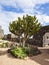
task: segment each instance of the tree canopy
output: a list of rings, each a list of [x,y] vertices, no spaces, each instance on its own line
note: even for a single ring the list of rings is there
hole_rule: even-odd
[[[36,33],[38,32],[41,27],[41,25],[38,21],[36,17],[37,16],[31,16],[28,15],[24,16],[22,18],[18,17],[18,20],[12,21],[12,23],[10,23],[9,28],[10,32],[11,32],[16,35],[20,38],[22,36],[23,38],[23,46],[25,46],[25,42],[28,38],[29,40],[29,36],[30,37]],[[24,35],[23,37],[22,34]]]

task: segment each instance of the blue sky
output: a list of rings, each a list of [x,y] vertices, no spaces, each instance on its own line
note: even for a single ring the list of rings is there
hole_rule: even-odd
[[[0,0],[0,25],[1,25],[3,29],[5,34],[9,33],[9,28],[8,30],[9,24],[9,23],[13,21],[14,19],[15,21],[18,17],[22,17],[22,16],[27,14],[32,15],[30,16],[36,15],[36,16],[40,23],[44,26],[45,25],[49,25],[49,0]]]

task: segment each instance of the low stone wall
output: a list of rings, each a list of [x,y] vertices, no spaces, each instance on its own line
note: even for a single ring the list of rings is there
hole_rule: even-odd
[[[42,52],[40,53],[49,54],[49,46],[47,47],[38,47],[38,49]]]

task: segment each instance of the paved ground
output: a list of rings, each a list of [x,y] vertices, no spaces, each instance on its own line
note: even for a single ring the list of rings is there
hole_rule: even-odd
[[[25,60],[13,58],[10,54],[5,51],[6,50],[8,49],[3,48],[5,49],[0,48],[0,65],[40,65],[40,64],[33,60],[29,58],[25,59]],[[1,50],[2,50],[2,51],[1,52]]]
[[[4,50],[8,50],[4,48],[5,49],[1,48],[0,49],[0,64],[3,65],[49,65],[49,49],[39,49],[41,50],[41,54],[39,54],[39,55],[28,58],[26,60],[22,60],[14,58],[8,53]],[[1,52],[1,50],[2,50],[2,51]]]

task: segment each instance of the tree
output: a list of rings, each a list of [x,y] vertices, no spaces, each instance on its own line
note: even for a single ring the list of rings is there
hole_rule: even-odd
[[[39,30],[41,26],[41,25],[38,21],[36,17],[37,16],[32,16],[34,17],[26,15],[26,16],[27,17],[23,16],[23,32],[24,36],[23,41],[23,46],[25,46],[25,42],[28,38],[29,40],[29,36],[30,37],[39,31]]]
[[[18,20],[14,21],[13,22],[9,24],[9,28],[10,32],[11,32],[16,35],[18,36],[20,44],[21,46],[21,38],[20,38],[22,34],[23,30],[22,29],[22,21],[20,17],[18,17]]]
[[[36,17],[37,16],[32,16],[26,15],[25,17],[24,15],[22,19],[19,17],[17,21],[12,22],[9,27],[10,31],[16,35],[20,36],[18,37],[22,36],[22,33],[24,35],[23,40],[23,48],[25,45],[25,43],[28,38],[29,40],[29,36],[30,37],[39,31],[39,30],[41,26],[41,25],[38,21]]]

